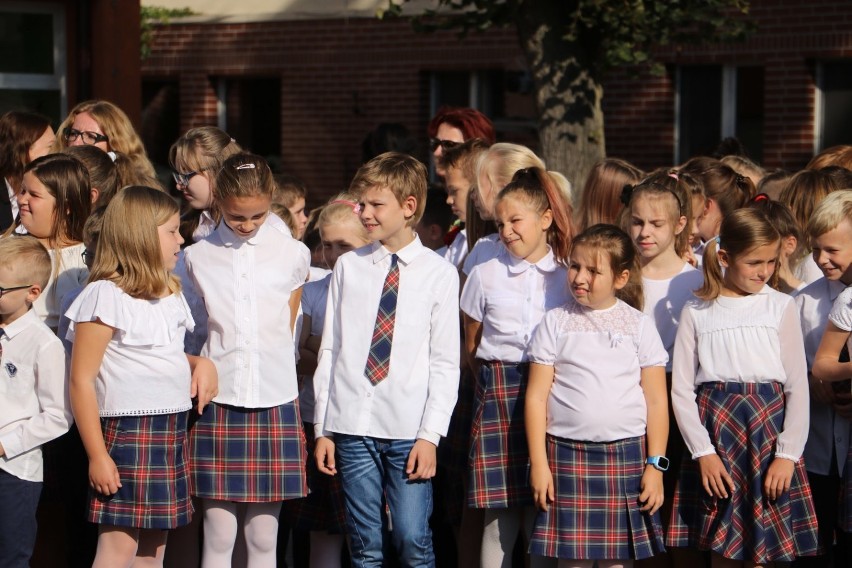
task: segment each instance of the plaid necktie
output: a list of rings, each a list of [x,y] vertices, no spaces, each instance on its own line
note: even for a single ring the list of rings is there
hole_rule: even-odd
[[[399,283],[399,268],[397,263],[398,257],[394,253],[391,257],[391,266],[384,283],[378,310],[369,354],[365,368],[365,374],[374,386],[386,378],[388,374],[394,325]]]

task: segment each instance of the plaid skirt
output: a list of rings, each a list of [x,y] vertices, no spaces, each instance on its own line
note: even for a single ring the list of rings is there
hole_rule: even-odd
[[[469,460],[468,506],[474,508],[504,508],[534,505],[529,484],[529,458],[524,419],[525,395],[529,365],[525,363],[505,363],[497,361],[483,362],[476,388]]]
[[[462,512],[466,502],[466,492],[471,435],[473,407],[475,392],[475,378],[469,370],[463,370],[460,377],[457,402],[452,415],[447,435],[438,448],[438,472],[435,479],[436,486],[436,495],[441,495],[446,521],[455,527],[461,523]]]
[[[603,443],[570,440],[547,435],[548,460],[553,471],[555,500],[546,512],[538,511],[530,541],[529,554],[575,560],[623,560],[648,558],[664,551],[663,534],[658,513],[651,515],[640,511],[641,479],[645,469],[645,436]]]
[[[283,506],[282,513],[290,526],[295,529],[305,531],[325,531],[336,534],[341,534],[345,532],[345,505],[341,479],[341,475],[330,476],[320,472],[317,468],[313,454],[316,446],[313,424],[305,422],[304,427],[307,449],[307,482],[309,490],[309,495],[302,499],[294,499],[286,501]]]
[[[186,444],[187,412],[169,414],[141,416],[108,417],[100,419],[107,451],[117,467],[122,486],[115,495],[106,496],[89,489],[89,521],[98,524],[149,529],[170,529],[189,524],[193,511],[190,494]]]
[[[720,458],[733,479],[735,489],[727,500],[708,496],[702,485],[698,462],[684,454],[680,478],[675,494],[667,542],[669,547],[688,547],[714,551],[726,558],[763,564],[774,561],[792,561],[795,557],[813,555],[818,552],[817,521],[803,460],[799,460],[795,467],[790,490],[773,502],[763,496],[763,480],[772,460],[778,434],[783,427],[785,400],[781,383],[735,383],[715,382],[702,385],[697,396],[699,415]]]
[[[212,403],[191,428],[189,434],[193,493],[196,497],[237,502],[274,502],[307,496],[305,439],[296,399],[295,400],[272,408],[244,408]]]

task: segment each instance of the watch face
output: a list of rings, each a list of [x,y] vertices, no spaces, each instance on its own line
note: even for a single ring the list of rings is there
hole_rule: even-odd
[[[668,469],[670,465],[670,461],[667,457],[663,456],[659,456],[661,457],[658,457],[658,464],[657,464],[660,469],[664,471],[668,470]]]

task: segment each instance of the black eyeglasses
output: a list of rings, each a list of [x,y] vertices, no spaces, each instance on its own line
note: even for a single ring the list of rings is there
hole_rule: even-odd
[[[12,291],[20,290],[29,288],[33,285],[31,284],[27,285],[24,285],[6,288],[4,287],[0,287],[0,299],[6,293]]]
[[[99,133],[88,131],[81,131],[68,127],[63,130],[64,137],[67,142],[75,142],[77,139],[82,137],[83,142],[88,145],[93,145],[100,142],[108,142],[108,137]]]
[[[173,178],[177,185],[188,186],[190,179],[201,172],[206,170],[208,168],[203,168],[199,170],[186,173],[181,173],[174,170],[172,174]]]
[[[431,151],[433,152],[440,146],[443,151],[449,150],[458,146],[463,143],[449,140],[443,140],[436,138],[430,138],[429,141]]]
[[[95,253],[86,249],[81,254],[84,263],[88,264],[88,262],[93,262],[95,257]]]

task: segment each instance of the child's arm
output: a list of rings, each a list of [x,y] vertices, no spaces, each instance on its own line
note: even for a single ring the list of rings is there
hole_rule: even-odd
[[[833,322],[829,321],[814,359],[812,371],[813,376],[823,381],[841,381],[852,377],[852,362],[839,362],[840,354],[850,335],[850,331],[844,330],[838,327]]]
[[[301,302],[302,288],[301,286],[292,291],[289,299],[290,319],[290,326],[291,334],[295,332],[296,323]]]
[[[206,407],[218,393],[218,377],[217,370],[213,362],[209,359],[202,357],[187,354],[192,374],[191,381],[191,389],[190,396],[193,398],[198,397],[198,403],[197,410],[200,415]]]
[[[665,367],[644,367],[641,371],[641,383],[646,403],[647,411],[646,444],[648,456],[665,456],[669,429],[668,418],[668,402]],[[641,490],[639,498],[640,502],[644,503],[640,510],[653,514],[662,506],[664,498],[663,485],[663,473],[650,465],[646,465],[640,486]]]
[[[299,341],[299,360],[297,364],[297,370],[300,375],[312,376],[316,369],[318,354],[321,342],[321,336],[311,335],[312,317],[305,312],[303,307],[301,330]]]
[[[314,423],[316,444],[313,458],[319,471],[327,475],[336,475],[335,450],[335,445],[330,433],[325,431],[324,425],[331,380],[331,365],[334,349],[339,349],[338,343],[342,329],[338,314],[340,302],[340,295],[339,290],[342,284],[342,276],[345,264],[340,262],[336,265],[329,288],[321,345],[318,354],[316,370],[313,377],[313,382],[315,397]]]
[[[107,346],[113,335],[114,329],[98,320],[89,322],[76,323],[71,363],[70,390],[71,404],[78,429],[89,459],[89,482],[91,487],[100,494],[109,495],[116,493],[122,485],[115,464],[107,452],[101,428],[95,388],[95,383]]]
[[[525,426],[531,466],[530,479],[535,505],[543,511],[547,511],[549,504],[555,499],[553,477],[548,462],[546,448],[546,435],[547,401],[555,377],[554,366],[535,363],[531,363],[525,401]]]
[[[480,366],[476,359],[476,355],[482,336],[482,322],[478,321],[466,314],[463,314],[464,326],[464,342],[465,348],[464,353],[467,364],[469,368],[473,373],[474,377],[478,377]]]

